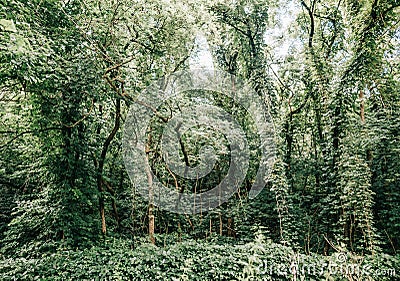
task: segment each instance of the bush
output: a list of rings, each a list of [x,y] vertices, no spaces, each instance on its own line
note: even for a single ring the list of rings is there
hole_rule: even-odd
[[[348,253],[341,253],[326,257],[318,255],[307,256],[295,253],[291,248],[263,240],[263,236],[258,236],[255,242],[237,245],[221,245],[216,242],[204,242],[188,241],[163,247],[158,247],[144,242],[135,248],[128,241],[120,240],[110,241],[99,247],[81,250],[63,250],[37,258],[4,258],[0,263],[0,280],[6,280],[293,280],[294,272],[298,280],[397,280],[392,270],[398,268],[400,259],[383,254],[374,256],[360,257],[354,256]]]

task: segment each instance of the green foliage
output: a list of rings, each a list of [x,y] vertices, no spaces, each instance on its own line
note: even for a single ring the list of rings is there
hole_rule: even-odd
[[[319,280],[323,278],[329,280],[370,280],[399,280],[393,273],[393,269],[398,269],[399,264],[398,259],[385,255],[369,256],[364,258],[347,253],[337,253],[327,257],[315,255],[308,256],[296,253],[290,248],[277,244],[265,239],[261,234],[253,242],[239,245],[224,245],[216,243],[209,243],[189,241],[170,245],[166,247],[158,247],[144,243],[135,244],[122,240],[109,240],[104,245],[82,250],[66,250],[60,249],[55,253],[41,257],[31,258],[4,259],[0,261],[0,277],[4,280],[84,280],[88,279],[103,280],[214,280],[293,280],[294,273],[299,280]],[[345,256],[346,261],[342,260]]]
[[[0,0],[0,246],[0,279],[5,280],[93,280],[216,280],[395,280],[396,276],[385,274],[384,270],[398,269],[400,240],[400,59],[399,0],[269,2],[264,0],[244,1],[166,1]],[[240,106],[218,94],[190,92],[187,100],[169,101],[156,109],[167,118],[195,105],[199,96],[233,116],[244,131],[251,153],[249,168],[243,185],[229,201],[213,211],[199,215],[179,215],[155,209],[155,246],[144,242],[150,230],[149,204],[134,191],[124,167],[121,142],[122,130],[129,107],[153,80],[191,66],[189,58],[198,55],[195,37],[206,37],[216,67],[221,68],[249,82],[271,112],[276,132],[276,162],[263,191],[253,200],[247,198],[261,159],[260,140],[255,132],[255,123]],[[218,160],[212,172],[200,180],[175,179],[167,168],[160,153],[160,141],[165,123],[156,117],[149,128],[150,144],[150,163],[156,176],[172,188],[186,186],[185,192],[206,191],[219,183],[229,168],[229,146],[223,134],[205,126],[193,127],[180,137],[189,156],[189,165],[197,166],[203,146],[214,146]],[[334,274],[328,271],[297,272],[296,277],[288,268],[302,265],[320,268],[337,265],[339,257],[349,266],[366,265],[375,275]],[[278,19],[289,10],[293,20],[287,27]],[[282,47],[287,48],[289,53],[282,55]],[[284,36],[274,34],[280,28]]]

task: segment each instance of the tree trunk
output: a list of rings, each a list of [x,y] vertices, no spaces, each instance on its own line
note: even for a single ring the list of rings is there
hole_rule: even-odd
[[[155,218],[153,213],[154,207],[154,196],[153,183],[151,169],[149,162],[149,156],[151,136],[149,136],[149,139],[146,145],[145,152],[146,150],[146,156],[147,160],[146,167],[145,166],[148,182],[148,188],[149,200],[148,213],[149,225],[148,224],[149,231],[148,229],[149,234],[150,242],[155,245],[155,239],[154,235],[155,229]]]
[[[361,91],[359,92],[360,104],[360,115],[361,121],[364,125],[365,121],[365,110],[364,95],[363,91]]]

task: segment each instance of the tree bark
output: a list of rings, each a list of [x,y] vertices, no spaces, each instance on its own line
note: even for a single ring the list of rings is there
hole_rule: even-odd
[[[359,92],[360,104],[360,115],[361,121],[364,125],[365,121],[365,109],[364,96],[364,92],[362,91]]]
[[[111,132],[107,138],[103,145],[101,154],[98,162],[97,177],[97,185],[99,193],[100,193],[99,198],[99,208],[101,220],[101,230],[104,236],[106,233],[106,224],[105,211],[104,196],[103,191],[104,193],[103,182],[104,184],[103,177],[103,173],[105,160],[108,149],[111,142],[115,136],[120,126],[120,98],[117,98],[115,108],[116,112],[115,113],[115,119],[114,126]]]
[[[149,162],[149,158],[150,146],[151,136],[149,136],[149,139],[146,145],[145,149],[147,162],[145,167],[147,176],[148,184],[149,205],[148,208],[148,216],[149,222],[148,229],[150,241],[153,244],[155,244],[155,239],[154,235],[155,231],[155,218],[153,213],[154,207],[154,197],[153,182],[151,170]]]

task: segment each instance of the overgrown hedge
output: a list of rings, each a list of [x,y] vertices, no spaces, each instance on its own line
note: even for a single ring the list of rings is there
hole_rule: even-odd
[[[188,241],[164,247],[158,247],[144,242],[134,248],[126,241],[119,240],[108,242],[103,246],[82,250],[65,250],[35,258],[3,258],[0,262],[0,280],[294,280],[294,271],[297,271],[295,280],[400,280],[393,270],[399,269],[399,257],[393,257],[382,254],[365,257],[357,257],[347,253],[336,253],[331,256],[304,255],[295,253],[291,248],[266,241],[260,235],[255,242],[239,245],[221,245],[216,242],[204,242]]]

